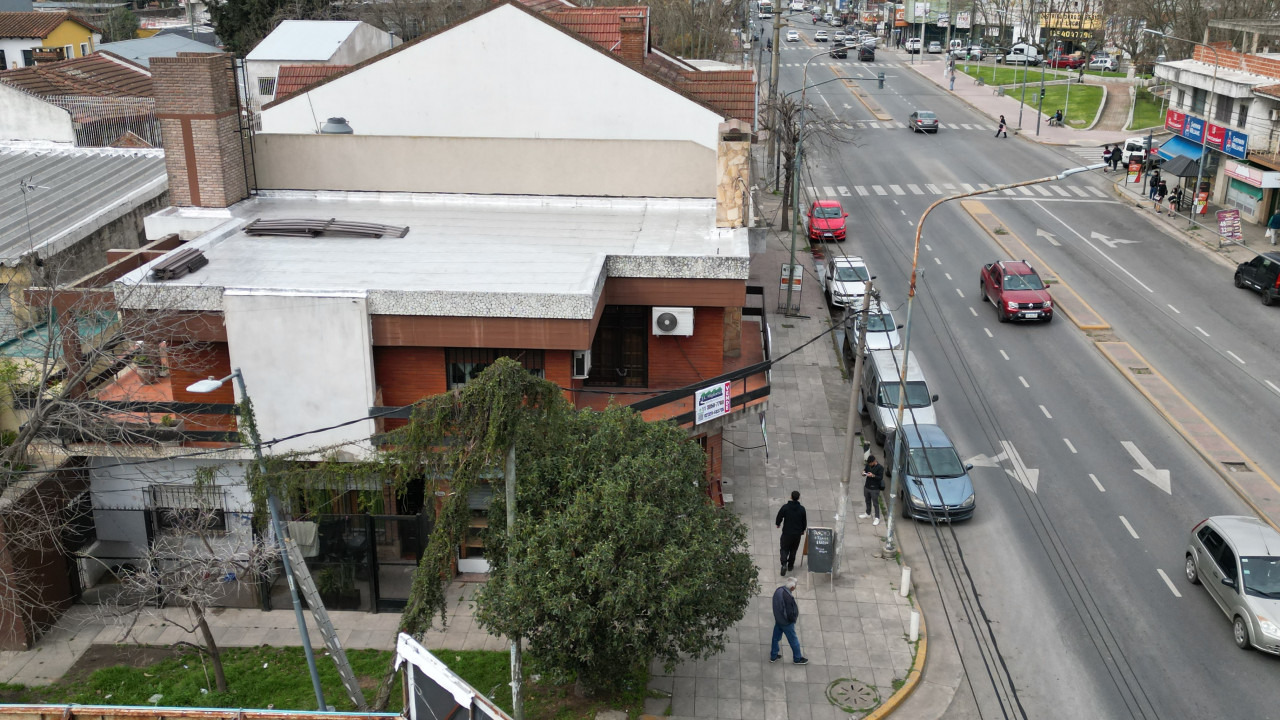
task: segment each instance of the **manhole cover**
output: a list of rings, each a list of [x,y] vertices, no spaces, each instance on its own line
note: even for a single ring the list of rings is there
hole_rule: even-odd
[[[872,709],[880,704],[880,699],[878,693],[874,687],[855,679],[843,678],[830,683],[827,689],[827,697],[832,704],[847,712],[860,712]]]

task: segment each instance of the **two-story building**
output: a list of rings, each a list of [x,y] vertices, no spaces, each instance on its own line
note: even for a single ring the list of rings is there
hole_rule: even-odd
[[[9,69],[32,66],[38,62],[53,61],[84,57],[93,52],[101,41],[101,30],[87,21],[67,11],[38,12],[0,12],[0,69]]]
[[[1169,84],[1166,128],[1175,135],[1160,148],[1160,154],[1168,159],[1180,154],[1198,160],[1204,152],[1204,171],[1201,191],[1207,191],[1213,202],[1240,210],[1242,220],[1264,224],[1280,207],[1280,137],[1280,54],[1266,51],[1266,31],[1250,21],[1213,20],[1202,44],[1196,44],[1191,58],[1156,63],[1155,75],[1160,82]],[[1209,42],[1212,33],[1224,31],[1244,38],[1245,51],[1235,48],[1231,42]]]
[[[87,588],[150,541],[162,509],[191,499],[196,467],[214,467],[217,483],[198,490],[237,528],[252,509],[242,487],[248,448],[236,444],[232,384],[208,396],[187,389],[196,380],[242,370],[264,440],[272,453],[299,452],[355,461],[375,454],[374,435],[403,420],[414,401],[462,387],[498,357],[507,355],[560,387],[579,408],[629,403],[652,419],[674,419],[707,449],[707,494],[722,501],[721,426],[768,402],[767,332],[748,279],[749,124],[740,119],[736,86],[721,106],[689,91],[698,84],[655,74],[643,60],[647,43],[643,24],[621,24],[622,52],[613,52],[520,5],[500,2],[450,27],[386,51],[263,107],[260,131],[245,143],[228,56],[183,54],[150,60],[173,206],[146,221],[152,245],[118,260],[112,278],[99,272],[85,286],[61,289],[57,307],[73,307],[77,297],[102,299],[95,287],[111,287],[120,310],[175,318],[164,377],[125,368],[96,396],[146,420],[177,417],[181,446],[150,450],[147,464],[123,463],[72,437],[70,448],[87,456],[97,532],[81,577]],[[312,508],[292,504],[293,521],[308,524],[314,567],[351,567],[363,609],[390,609],[402,604],[433,514],[433,497],[384,495],[378,488],[351,486]],[[482,571],[487,567],[478,544],[458,547],[458,571]]]

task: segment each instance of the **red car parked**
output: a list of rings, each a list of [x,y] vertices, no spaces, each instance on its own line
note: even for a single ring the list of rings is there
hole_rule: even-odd
[[[817,200],[812,203],[807,216],[807,231],[809,240],[825,240],[844,241],[846,237],[846,225],[845,220],[849,215],[843,212],[842,207],[838,201],[832,200]]]
[[[1034,269],[1024,261],[999,261],[983,266],[980,275],[980,292],[982,300],[991,302],[996,306],[999,322],[1008,322],[1013,319],[1026,320],[1039,320],[1047,323],[1052,320],[1054,307],[1051,297],[1045,285]]]
[[[1066,55],[1064,56],[1055,56],[1047,61],[1048,67],[1055,68],[1076,69],[1084,65],[1084,58],[1074,55]]]

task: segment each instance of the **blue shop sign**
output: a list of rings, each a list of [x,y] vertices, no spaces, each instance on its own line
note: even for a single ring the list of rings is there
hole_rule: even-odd
[[[1187,115],[1182,132],[1182,136],[1194,142],[1199,143],[1203,142],[1203,134],[1205,125],[1204,120]]]
[[[1248,134],[1226,128],[1222,150],[1225,154],[1240,159],[1245,159],[1247,152],[1247,144]]]

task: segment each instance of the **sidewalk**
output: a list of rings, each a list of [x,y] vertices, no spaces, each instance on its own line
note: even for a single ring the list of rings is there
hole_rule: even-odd
[[[1022,110],[1022,129],[1017,128],[1020,104],[1016,93],[998,97],[991,86],[976,84],[973,79],[962,72],[957,72],[955,90],[950,92],[946,71],[947,64],[944,59],[903,65],[957,97],[993,120],[992,130],[994,134],[995,121],[1001,114],[1005,115],[1011,136],[1016,130],[1020,136],[1038,143],[1053,145],[1096,146],[1100,148],[1105,144],[1121,142],[1136,133],[1127,131],[1083,130],[1066,127],[1052,127],[1047,124],[1048,115],[1041,116],[1038,135],[1036,131],[1038,111],[1034,108],[1032,85],[1028,85],[1027,96],[1028,102]],[[958,69],[963,69],[964,61],[957,61]],[[902,57],[910,57],[902,52]],[[1094,82],[1086,84],[1106,84]]]

